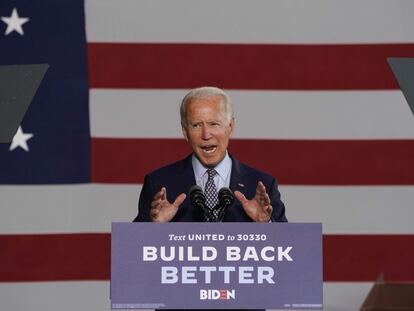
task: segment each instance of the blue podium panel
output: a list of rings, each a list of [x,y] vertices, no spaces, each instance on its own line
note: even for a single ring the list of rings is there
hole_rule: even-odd
[[[270,224],[242,223],[169,223],[162,224],[145,223],[112,223],[111,291],[112,309],[142,308],[231,309],[266,308],[289,309],[322,309],[322,225],[318,223],[307,224],[297,223],[274,223]]]

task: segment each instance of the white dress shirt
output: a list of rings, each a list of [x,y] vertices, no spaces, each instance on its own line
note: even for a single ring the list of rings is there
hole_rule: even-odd
[[[216,186],[217,192],[223,187],[228,187],[229,189],[230,183],[232,165],[232,161],[227,152],[224,158],[214,169],[219,173],[214,177],[214,182]],[[192,164],[197,185],[201,187],[205,192],[205,186],[208,179],[208,175],[207,171],[209,168],[204,166],[193,153],[192,158]],[[273,222],[270,218],[269,223]]]
[[[219,173],[214,177],[214,182],[218,192],[222,187],[230,187],[231,170],[232,166],[232,161],[227,152],[224,158],[214,169]],[[199,186],[205,191],[205,186],[208,179],[208,175],[207,171],[209,168],[204,166],[194,154],[192,156],[192,164],[194,172],[196,183]]]

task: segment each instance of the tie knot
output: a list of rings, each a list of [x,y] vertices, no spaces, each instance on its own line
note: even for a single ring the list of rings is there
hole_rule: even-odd
[[[218,174],[216,170],[212,169],[209,169],[207,170],[208,176],[209,181],[211,179],[212,179]]]

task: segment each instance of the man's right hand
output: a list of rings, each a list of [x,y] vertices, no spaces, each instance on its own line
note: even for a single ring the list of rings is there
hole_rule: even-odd
[[[150,216],[152,222],[168,222],[172,220],[176,214],[180,205],[182,204],[186,197],[186,194],[182,193],[178,196],[172,204],[168,201],[167,196],[167,192],[165,187],[162,187],[160,191],[155,195],[151,204]]]

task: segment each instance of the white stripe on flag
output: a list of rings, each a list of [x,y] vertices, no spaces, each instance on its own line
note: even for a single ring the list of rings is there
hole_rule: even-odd
[[[91,185],[59,186],[21,186],[17,188],[13,186],[0,186],[0,195],[2,202],[2,217],[0,217],[0,234],[24,234],[94,232],[111,232],[111,222],[131,222],[137,213],[137,204],[141,185],[107,185],[93,184]],[[282,199],[285,203],[287,216],[290,222],[322,222],[324,234],[414,234],[414,228],[411,222],[414,217],[414,210],[412,206],[412,199],[414,195],[414,186],[355,186],[349,187],[335,186],[280,186]]]
[[[148,0],[123,0],[121,6],[119,1],[111,0],[86,0],[86,18],[87,37],[89,42],[108,42],[217,43],[295,43],[301,44],[334,43],[397,43],[414,41],[414,19],[410,16],[414,9],[414,2],[409,0],[398,1],[378,0],[360,1],[356,0],[340,1],[316,0],[312,1],[296,0],[266,0],[260,2],[241,0],[220,1],[216,0],[204,1],[182,0],[174,1]]]
[[[235,108],[236,123],[235,138],[266,139],[414,139],[414,119],[401,91],[304,91],[300,92],[286,91],[228,91]],[[149,138],[182,138],[179,116],[180,101],[185,94],[186,90],[140,90],[91,89],[90,96],[91,132],[92,137]]]
[[[322,222],[324,234],[414,234],[414,228],[412,220],[414,216],[414,210],[412,206],[412,198],[414,198],[414,186],[290,186],[281,186],[280,189],[283,199],[287,206],[286,212],[289,222]]]
[[[88,184],[86,185],[23,186],[0,186],[0,195],[2,202],[2,217],[0,217],[0,234],[26,234],[96,232],[111,232],[111,222],[130,222],[136,217],[138,201],[141,186],[133,185],[106,185]]]

